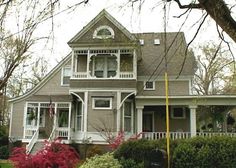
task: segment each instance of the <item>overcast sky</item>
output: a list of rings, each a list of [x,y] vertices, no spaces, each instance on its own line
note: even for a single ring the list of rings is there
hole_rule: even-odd
[[[142,7],[139,13],[138,7],[138,3],[132,7],[127,5],[124,7],[126,0],[90,0],[87,4],[80,5],[73,11],[69,13],[67,12],[62,13],[54,17],[54,37],[53,44],[47,44],[45,49],[45,45],[40,43],[35,47],[33,49],[35,55],[40,54],[44,54],[51,62],[53,67],[57,61],[59,61],[69,53],[70,49],[67,44],[70,39],[96,16],[101,10],[105,9],[125,27],[131,32],[164,32],[164,22],[163,1],[151,0],[146,0]],[[185,10],[178,9],[177,3],[173,2],[168,4],[167,9],[167,31],[179,31],[179,30],[187,15],[185,15],[180,18],[174,17],[181,15]],[[218,39],[219,39],[214,21],[209,18],[204,25],[192,46],[196,46],[203,43],[208,41],[213,40],[217,43]],[[191,40],[198,27],[199,23],[195,23],[202,17],[203,11],[199,10],[192,10],[186,22],[181,30],[185,33],[186,38],[188,43]],[[78,3],[78,0],[65,0],[60,2],[60,10],[62,10],[73,4]],[[50,29],[50,23],[47,22],[41,25],[41,28],[38,34],[42,34],[48,29]],[[53,45],[53,52],[51,49]]]

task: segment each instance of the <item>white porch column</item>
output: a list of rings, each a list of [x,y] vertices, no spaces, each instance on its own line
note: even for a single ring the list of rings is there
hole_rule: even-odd
[[[68,128],[68,140],[72,139],[71,138],[71,102],[69,105],[69,115]]]
[[[191,137],[197,136],[196,135],[196,110],[197,106],[189,106],[190,112],[190,127]]]
[[[117,117],[116,115],[117,119],[117,132],[121,131],[121,107],[119,107],[121,102],[121,93],[119,90],[117,93]]]
[[[83,128],[84,133],[88,134],[87,133],[87,122],[88,108],[88,91],[84,92],[84,112],[83,110],[84,120],[83,126],[84,130]]]
[[[143,107],[137,107],[137,134],[141,133],[143,128],[142,129],[143,125]]]

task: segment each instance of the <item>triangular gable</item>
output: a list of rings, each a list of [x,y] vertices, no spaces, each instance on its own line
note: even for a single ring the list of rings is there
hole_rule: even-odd
[[[34,94],[42,88],[54,75],[60,71],[63,66],[71,60],[71,53],[69,53],[66,57],[59,62],[47,75],[34,87],[28,92],[18,97],[16,97],[9,99],[9,102],[12,102],[19,101],[33,95]]]
[[[86,40],[91,43],[92,38],[94,42],[98,42],[99,40],[94,39],[91,37],[94,37],[92,35],[96,27],[103,24],[110,26],[115,32],[115,38],[120,37],[119,39],[122,39],[123,41],[130,42],[136,42],[137,40],[134,35],[133,35],[123,26],[113,17],[105,10],[103,10],[91,21],[79,32],[67,43],[71,46],[74,44],[79,43],[86,43]]]

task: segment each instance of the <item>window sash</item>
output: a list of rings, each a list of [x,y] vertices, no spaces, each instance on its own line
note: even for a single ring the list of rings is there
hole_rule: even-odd
[[[112,109],[112,98],[93,98],[93,109]]]

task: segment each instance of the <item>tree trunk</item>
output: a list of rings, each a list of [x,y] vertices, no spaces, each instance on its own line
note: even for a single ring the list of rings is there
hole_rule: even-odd
[[[236,21],[232,18],[230,10],[225,3],[224,0],[198,0],[203,10],[204,9],[205,9],[207,13],[211,16],[222,29],[236,42]]]

